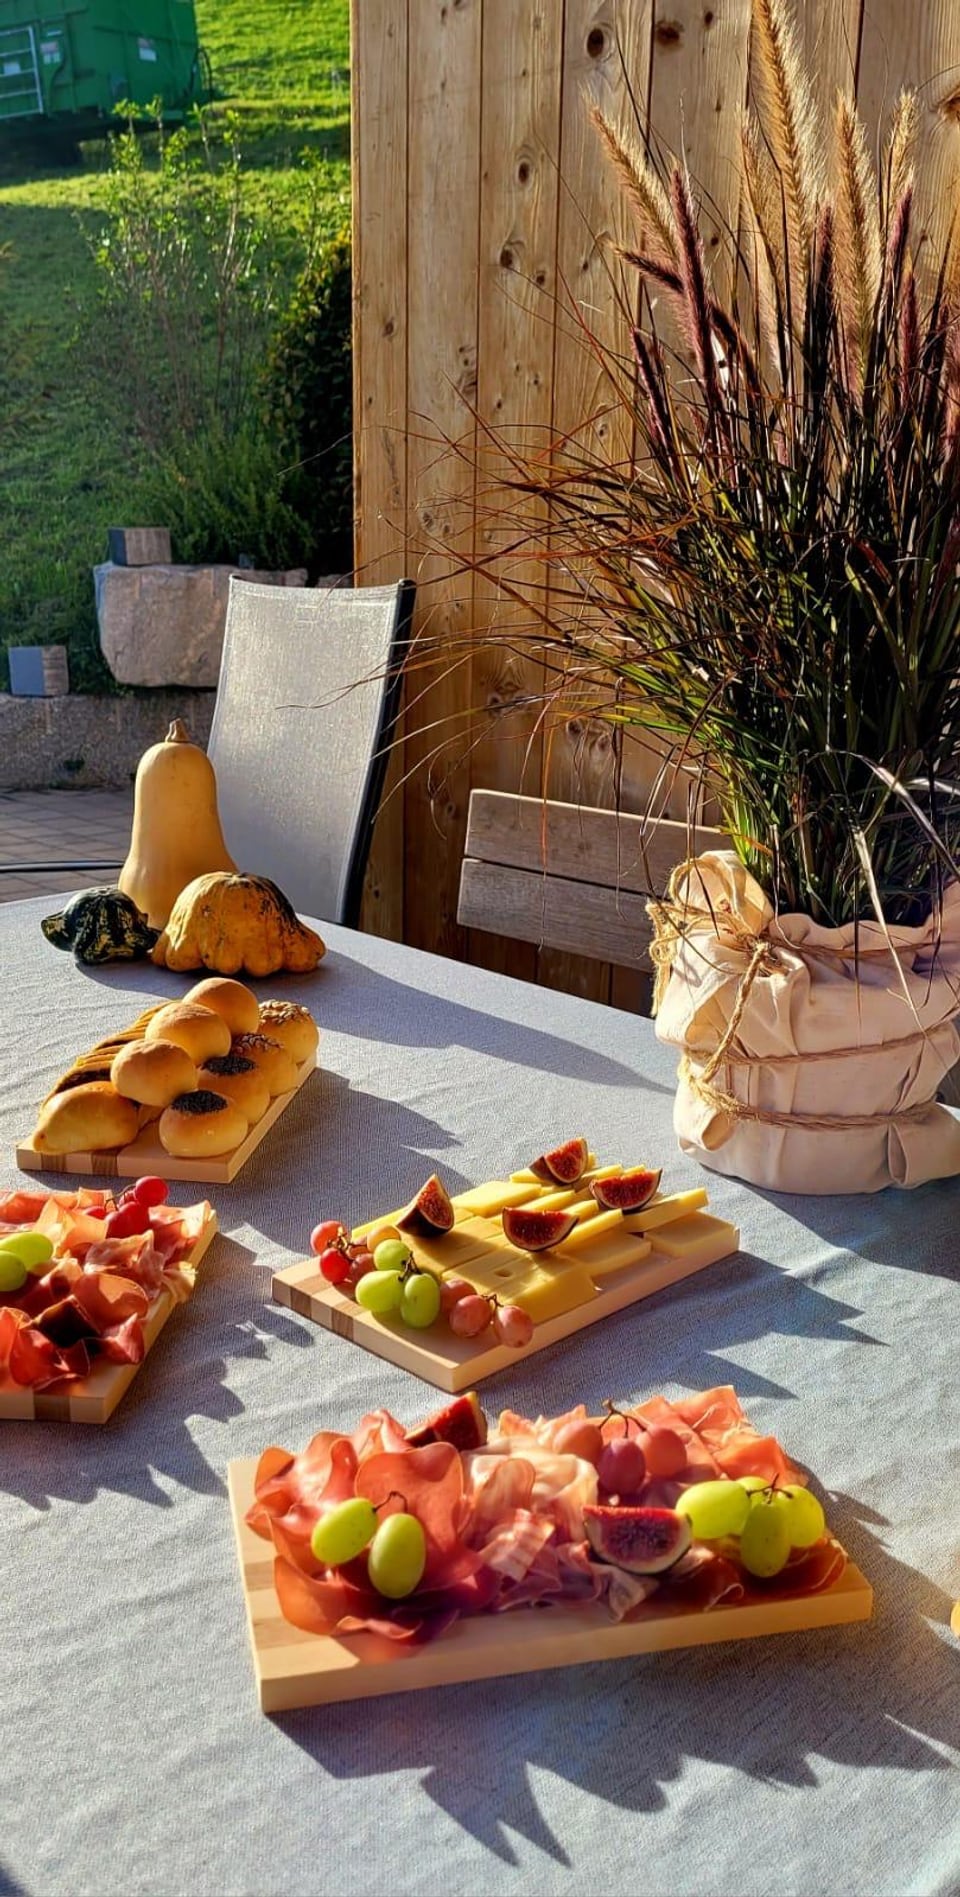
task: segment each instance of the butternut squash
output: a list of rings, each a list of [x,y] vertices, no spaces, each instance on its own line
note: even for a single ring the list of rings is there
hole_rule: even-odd
[[[162,930],[181,891],[200,874],[237,869],[227,850],[220,824],[214,768],[203,750],[192,743],[181,720],[172,722],[165,739],[147,750],[140,761],[136,776],[133,826],[129,853],[118,880],[119,887],[145,914],[151,927]]]

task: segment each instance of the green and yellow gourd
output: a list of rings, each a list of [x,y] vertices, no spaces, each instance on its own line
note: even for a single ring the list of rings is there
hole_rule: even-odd
[[[42,932],[51,945],[64,950],[72,949],[77,963],[92,965],[119,960],[133,960],[147,955],[157,942],[158,931],[148,925],[147,919],[132,900],[119,887],[96,887],[82,892],[71,899],[63,911],[44,918],[41,923]]]

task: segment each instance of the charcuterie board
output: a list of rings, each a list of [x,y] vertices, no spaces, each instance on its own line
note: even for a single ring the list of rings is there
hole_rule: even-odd
[[[517,1188],[508,1182],[492,1182],[452,1197],[456,1221],[451,1231],[432,1239],[412,1238],[413,1256],[429,1270],[460,1275],[476,1284],[483,1294],[521,1302],[536,1279],[537,1295],[563,1303],[563,1286],[578,1287],[582,1300],[555,1312],[546,1300],[528,1343],[518,1348],[499,1341],[489,1328],[477,1337],[457,1336],[442,1318],[426,1330],[409,1329],[398,1313],[381,1317],[362,1307],[348,1291],[325,1282],[315,1257],[274,1274],[271,1295],[279,1303],[452,1395],[471,1388],[497,1372],[730,1256],[739,1249],[739,1230],[705,1211],[706,1193],[702,1188],[656,1199],[635,1218],[595,1217],[588,1232],[585,1220],[575,1249],[540,1253],[536,1261],[510,1244],[489,1208],[497,1203],[498,1190],[517,1206]],[[520,1190],[524,1209],[557,1200],[556,1190],[534,1184]],[[355,1238],[383,1221],[370,1221],[355,1228]]]
[[[117,1407],[142,1365],[134,1364],[104,1362],[97,1366],[88,1377],[76,1380],[60,1391],[39,1391],[0,1379],[0,1420],[56,1421],[98,1425],[105,1424]],[[143,1323],[144,1358],[152,1347],[175,1307],[176,1301],[170,1289],[162,1288],[152,1303]],[[217,1215],[212,1210],[184,1262],[194,1269],[198,1267],[219,1229]]]
[[[461,1620],[432,1642],[384,1659],[382,1644],[365,1635],[338,1638],[300,1631],[283,1618],[274,1589],[274,1551],[248,1527],[244,1518],[253,1500],[256,1459],[231,1463],[227,1474],[261,1711],[272,1713],[320,1705],[690,1647],[867,1621],[873,1610],[873,1590],[859,1569],[849,1559],[839,1579],[827,1590],[794,1598],[716,1606],[709,1611],[645,1606],[637,1617],[614,1623],[594,1604],[525,1609]]]
[[[318,1066],[315,1053],[299,1066],[295,1088],[272,1099],[268,1108],[236,1149],[220,1157],[173,1158],[161,1147],[155,1118],[143,1127],[135,1140],[116,1151],[51,1154],[37,1152],[30,1137],[18,1144],[15,1155],[18,1166],[26,1172],[75,1175],[92,1177],[135,1179],[146,1174],[158,1174],[167,1180],[217,1184],[232,1182]]]

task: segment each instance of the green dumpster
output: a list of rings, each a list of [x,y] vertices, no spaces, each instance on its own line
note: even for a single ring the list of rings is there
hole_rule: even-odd
[[[193,0],[62,0],[39,13],[36,0],[0,0],[0,132],[40,133],[45,125],[77,136],[90,135],[110,122],[119,101],[145,105],[161,97],[165,118],[175,120],[210,96],[209,69],[198,39]]]

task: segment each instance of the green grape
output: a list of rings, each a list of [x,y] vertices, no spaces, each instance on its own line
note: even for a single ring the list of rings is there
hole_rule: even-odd
[[[336,1567],[351,1561],[367,1547],[377,1530],[378,1518],[374,1507],[366,1498],[357,1496],[336,1505],[317,1521],[311,1536],[311,1549],[316,1559],[326,1567]]]
[[[0,1254],[11,1254],[20,1260],[28,1273],[43,1272],[53,1256],[54,1247],[51,1240],[43,1233],[28,1231],[0,1239]]]
[[[780,1572],[788,1560],[791,1544],[790,1530],[788,1525],[789,1505],[785,1497],[775,1493],[765,1501],[750,1508],[740,1535],[740,1558],[747,1571],[758,1578],[771,1578]]]
[[[727,1480],[715,1480],[695,1484],[683,1491],[675,1505],[676,1511],[688,1519],[694,1536],[697,1540],[709,1541],[739,1534],[747,1518],[750,1505],[746,1489],[738,1482]]]
[[[388,1517],[379,1524],[369,1549],[368,1574],[373,1586],[388,1599],[400,1600],[411,1594],[420,1583],[426,1564],[426,1538],[419,1520],[408,1513],[400,1512]]]
[[[787,1502],[787,1523],[792,1547],[801,1549],[813,1546],[825,1534],[826,1522],[823,1509],[816,1496],[807,1489],[797,1484],[783,1486],[778,1492]]]
[[[441,1307],[441,1295],[439,1283],[430,1273],[418,1272],[404,1282],[400,1309],[402,1318],[410,1326],[417,1329],[426,1329],[436,1320]]]
[[[378,1244],[373,1254],[375,1267],[379,1271],[402,1271],[411,1258],[410,1248],[404,1241],[397,1239],[387,1239]]]
[[[0,1293],[11,1293],[19,1291],[27,1281],[28,1274],[26,1266],[17,1254],[3,1250],[0,1254]]]
[[[364,1275],[356,1284],[355,1293],[358,1304],[375,1314],[382,1315],[399,1308],[403,1292],[402,1275],[397,1271],[390,1272],[375,1270]]]

